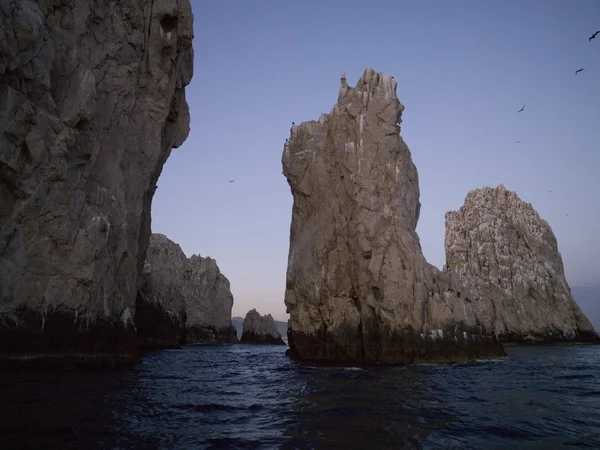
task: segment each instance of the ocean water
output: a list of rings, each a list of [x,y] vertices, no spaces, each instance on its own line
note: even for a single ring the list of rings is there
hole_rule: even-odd
[[[508,358],[463,364],[368,368],[322,368],[293,362],[284,355],[286,346],[189,346],[182,349],[148,353],[140,365],[122,369],[51,371],[15,370],[0,372],[0,449],[38,448],[107,449],[248,449],[279,448],[317,449],[482,448],[515,449],[600,448],[600,346],[507,347]]]

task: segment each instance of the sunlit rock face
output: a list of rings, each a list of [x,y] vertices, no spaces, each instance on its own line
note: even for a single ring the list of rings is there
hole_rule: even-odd
[[[189,0],[90,1],[0,0],[0,209],[0,363],[57,363],[114,364],[136,361],[139,353],[133,321],[138,279],[142,271],[150,230],[150,205],[161,169],[173,148],[181,145],[189,133],[189,118],[184,89],[192,77],[193,63],[191,6]]]
[[[470,290],[481,311],[484,325],[503,341],[531,343],[546,343],[576,341],[597,342],[598,338],[591,324],[574,300],[564,274],[563,264],[554,233],[548,223],[540,217],[530,204],[521,200],[517,194],[500,185],[496,188],[487,187],[469,192],[462,207],[458,211],[446,213],[446,269]]]
[[[479,312],[472,302],[464,297],[449,275],[442,273],[424,260],[416,230],[420,210],[418,176],[409,150],[400,135],[401,114],[404,109],[396,95],[396,80],[367,68],[355,87],[350,87],[343,76],[337,102],[329,114],[324,114],[317,120],[292,126],[282,157],[283,172],[291,188],[293,203],[285,299],[290,318],[288,336],[291,356],[299,359],[348,363],[408,363],[420,361],[459,361],[504,354],[502,345],[485,330]]]
[[[237,342],[237,332],[231,322],[231,312],[234,300],[228,279],[221,273],[215,259],[193,255],[188,259],[178,244],[161,234],[151,234],[136,311],[135,321],[141,348],[167,348],[176,347],[182,344],[208,344]]]

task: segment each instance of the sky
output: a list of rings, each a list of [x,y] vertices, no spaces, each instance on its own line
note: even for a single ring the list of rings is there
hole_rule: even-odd
[[[293,200],[281,166],[283,146],[292,124],[315,119],[331,110],[337,98],[341,73],[346,72],[349,85],[354,86],[367,66],[397,79],[399,100],[405,105],[401,131],[419,172],[422,209],[417,230],[427,260],[441,269],[444,262],[444,212],[460,208],[469,190],[502,183],[535,208],[548,221],[556,235],[570,286],[588,294],[578,300],[585,312],[597,318],[596,327],[600,330],[600,125],[600,36],[589,43],[588,37],[600,27],[600,2],[596,0],[519,0],[486,1],[470,0],[374,1],[192,0],[194,16],[194,77],[186,90],[191,116],[191,132],[186,142],[172,153],[161,174],[152,207],[152,229],[179,243],[188,257],[194,254],[213,257],[229,280],[234,298],[233,315],[243,315],[252,308],[286,321],[284,298],[292,204]]]

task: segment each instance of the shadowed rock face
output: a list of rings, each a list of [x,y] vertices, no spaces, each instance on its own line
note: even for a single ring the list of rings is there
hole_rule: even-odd
[[[457,361],[503,354],[502,345],[489,336],[473,303],[462,298],[453,280],[426,262],[415,231],[420,211],[418,176],[408,148],[400,136],[400,119],[403,108],[396,95],[396,80],[368,68],[353,89],[342,78],[338,101],[330,113],[321,115],[320,119],[293,126],[282,156],[283,171],[294,195],[285,299],[290,317],[288,339],[291,357],[329,362],[386,363],[407,363],[419,361]]]
[[[540,217],[530,204],[523,202],[516,193],[507,190],[501,185],[494,189],[489,187],[469,192],[462,207],[458,211],[446,213],[446,267],[463,285],[468,286],[472,298],[476,300],[481,310],[485,326],[496,334],[503,341],[531,343],[547,343],[572,341],[595,342],[599,341],[592,326],[572,297],[570,289],[565,278],[563,265],[555,237],[548,223]]]
[[[150,231],[150,207],[158,176],[172,148],[182,145],[189,132],[189,117],[184,90],[192,76],[192,14],[189,0],[94,2],[87,0],[60,2],[47,0],[0,1],[0,223],[0,360],[4,363],[24,361],[39,362],[127,363],[138,359],[137,341],[133,324],[138,277],[141,273]]]
[[[237,333],[231,322],[231,312],[233,300],[228,279],[221,273],[214,259],[195,255],[188,259],[183,252],[180,246],[161,234],[152,234],[146,257],[146,262],[136,310],[135,321],[141,348],[170,348],[185,344],[237,342]]]
[[[249,344],[282,345],[286,345],[278,331],[276,322],[270,314],[262,316],[255,309],[248,311],[243,323],[243,330],[241,340],[241,344]]]

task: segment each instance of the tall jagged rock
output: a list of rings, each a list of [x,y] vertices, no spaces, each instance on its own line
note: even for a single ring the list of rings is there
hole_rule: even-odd
[[[429,360],[452,361],[503,354],[502,345],[488,335],[473,304],[463,298],[450,278],[427,263],[423,257],[416,229],[420,209],[417,171],[412,161],[410,151],[399,135],[402,106],[396,95],[396,80],[367,68],[355,87],[350,87],[342,76],[338,100],[330,113],[321,115],[320,120],[293,125],[282,156],[283,171],[294,195],[285,300],[290,317],[288,340],[292,357],[308,360],[367,363],[371,362],[404,363]]]
[[[0,360],[5,363],[24,361],[46,363],[65,361],[92,363],[125,363],[139,359],[133,320],[138,278],[142,271],[150,230],[150,207],[159,174],[172,149],[181,145],[189,133],[189,116],[184,89],[193,75],[193,17],[189,0],[146,0],[117,2],[29,0],[16,1],[0,0],[0,219]]]
[[[183,252],[180,246],[161,234],[152,234],[147,253],[142,285],[139,293],[135,319],[141,346],[146,348],[174,347],[186,343],[218,343],[237,342],[237,333],[231,322],[231,313],[233,302],[229,281],[220,271],[214,259],[195,255],[188,259]]]
[[[281,345],[285,345],[285,343],[277,328],[277,324],[271,314],[261,316],[256,309],[252,309],[247,313],[243,323],[243,330],[241,340],[241,344],[252,344]]]
[[[558,250],[557,241],[548,223],[540,217],[530,204],[523,202],[517,194],[501,185],[494,189],[489,187],[469,192],[462,207],[458,211],[446,213],[446,269],[460,280],[480,306],[485,326],[496,334],[502,341],[527,342],[599,341],[592,326],[572,297],[570,289],[565,278],[562,259]]]

